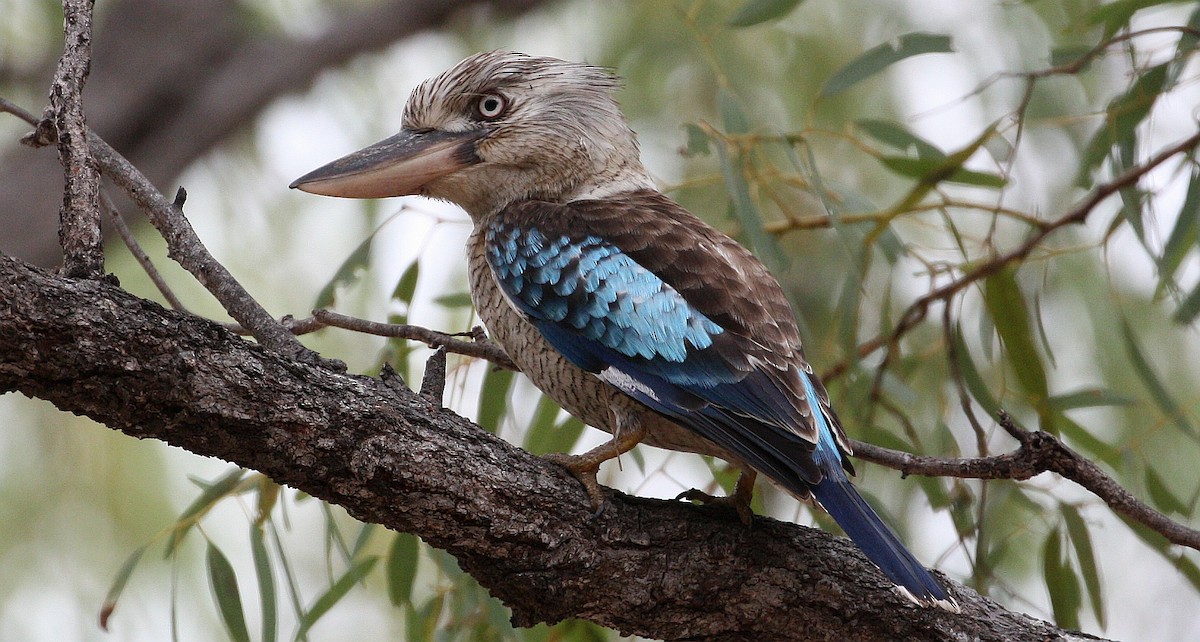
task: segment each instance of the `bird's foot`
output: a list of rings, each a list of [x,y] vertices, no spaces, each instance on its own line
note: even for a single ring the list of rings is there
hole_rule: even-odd
[[[600,464],[607,460],[616,458],[636,446],[646,434],[645,428],[637,422],[624,430],[618,430],[612,439],[580,455],[571,455],[555,453],[544,455],[544,459],[564,467],[583,485],[589,496],[595,518],[603,513],[607,499],[596,477]]]
[[[679,494],[675,499],[699,502],[706,505],[711,505],[728,508],[734,510],[743,524],[748,528],[752,525],[753,513],[751,506],[756,473],[752,471],[743,471],[739,477],[734,493],[726,496],[714,496],[697,489],[690,489]]]
[[[607,501],[601,486],[596,479],[599,465],[604,459],[596,461],[594,457],[590,457],[594,451],[590,451],[582,455],[571,455],[560,453],[551,453],[543,455],[543,459],[561,466],[573,475],[584,487],[589,496],[595,518],[603,513]]]

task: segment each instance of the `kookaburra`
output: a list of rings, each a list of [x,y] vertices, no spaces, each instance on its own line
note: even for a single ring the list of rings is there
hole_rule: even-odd
[[[398,134],[333,162],[296,180],[291,187],[322,195],[363,198],[421,195],[453,202],[470,214],[474,227],[467,249],[472,300],[489,332],[533,383],[576,417],[613,435],[613,440],[582,455],[554,457],[581,479],[596,502],[604,501],[594,477],[599,465],[640,443],[718,456],[748,471],[757,471],[800,498],[815,498],[904,595],[921,604],[957,610],[956,603],[860,496],[848,479],[850,449],[824,387],[805,360],[793,312],[779,284],[751,253],[659,192],[640,160],[637,142],[613,96],[619,81],[604,68],[497,50],[472,56],[413,90]],[[754,483],[751,472],[738,484],[743,507]]]

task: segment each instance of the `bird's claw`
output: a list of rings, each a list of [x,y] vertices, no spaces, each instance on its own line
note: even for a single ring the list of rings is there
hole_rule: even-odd
[[[743,524],[748,528],[751,526],[753,518],[751,503],[756,474],[751,471],[747,472],[744,471],[738,479],[734,493],[726,496],[714,496],[697,489],[690,489],[682,492],[676,496],[676,500],[694,501],[706,505],[711,505],[728,508],[734,510]]]
[[[550,453],[542,456],[545,460],[560,465],[573,475],[583,486],[589,496],[592,508],[594,512],[593,518],[597,518],[603,513],[607,505],[607,499],[602,488],[597,479],[599,463],[586,455],[571,455],[559,453]]]
[[[735,511],[739,519],[745,526],[750,527],[752,523],[753,513],[748,501],[735,494],[726,496],[715,496],[698,489],[689,489],[678,494],[675,499],[696,502],[708,506],[715,506]]]

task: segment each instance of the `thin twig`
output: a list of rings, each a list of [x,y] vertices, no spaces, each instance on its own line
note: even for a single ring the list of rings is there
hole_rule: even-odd
[[[221,303],[225,310],[261,344],[268,349],[305,361],[323,363],[319,357],[300,344],[294,335],[273,318],[236,280],[222,264],[215,260],[200,240],[179,207],[167,200],[141,172],[93,132],[88,130],[92,152],[104,174],[124,191],[140,207],[166,240],[169,256],[195,277]]]
[[[118,209],[109,196],[102,190],[100,194],[100,201],[102,208],[107,214],[114,228],[133,256],[172,308],[176,310],[186,310],[186,308],[171,289],[161,274],[153,264],[149,257],[137,241],[129,228],[125,223]]]
[[[471,342],[455,338],[464,334],[448,334],[409,324],[387,324],[357,318],[322,309],[313,310],[313,319],[325,325],[379,336],[401,338],[418,341],[433,347],[445,347],[448,352],[484,359],[500,367],[515,371],[520,370],[499,345],[487,339],[480,329],[465,334],[472,337]]]
[[[60,212],[59,238],[63,251],[63,274],[75,278],[95,278],[104,274],[104,262],[99,205],[99,173],[91,153],[81,94],[90,69],[91,51],[92,0],[63,0],[65,41],[66,45],[58,64],[51,89],[45,121],[51,121],[56,132],[60,159],[64,169],[64,196]]]
[[[1015,451],[995,456],[968,458],[948,458],[917,455],[889,449],[851,439],[855,457],[898,470],[904,475],[914,474],[935,477],[1026,480],[1044,472],[1053,472],[1076,483],[1102,500],[1115,512],[1160,534],[1172,543],[1200,551],[1200,532],[1175,522],[1138,499],[1091,461],[1075,452],[1053,435],[1042,431],[1026,431],[1015,425],[1002,411],[999,424],[1019,441],[1020,447]]]
[[[14,115],[23,120],[32,127],[37,127],[39,123],[39,119],[30,112],[6,99],[0,96],[0,112],[8,113]]]

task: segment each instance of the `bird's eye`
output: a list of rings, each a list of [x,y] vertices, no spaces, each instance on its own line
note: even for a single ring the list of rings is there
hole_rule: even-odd
[[[504,112],[507,107],[507,100],[502,96],[498,94],[488,94],[481,97],[476,105],[476,109],[479,116],[485,119],[493,119],[498,117]]]

